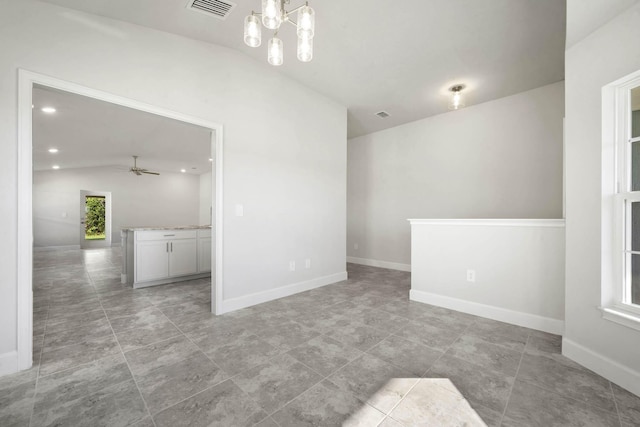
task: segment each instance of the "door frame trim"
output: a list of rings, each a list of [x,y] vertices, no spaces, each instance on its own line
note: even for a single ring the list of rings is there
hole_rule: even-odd
[[[212,312],[219,315],[222,311],[224,277],[223,272],[223,226],[224,222],[223,195],[223,152],[224,130],[222,124],[203,118],[193,116],[80,85],[50,76],[18,68],[18,134],[17,149],[18,155],[17,242],[16,246],[17,262],[17,370],[29,369],[32,365],[32,329],[33,295],[32,287],[33,249],[32,202],[33,181],[32,146],[32,106],[33,88],[36,84],[73,93],[208,128],[212,130],[211,153],[215,152],[216,182],[212,189],[212,200],[216,200],[215,238],[212,242],[212,249],[215,244],[215,282],[212,277]]]

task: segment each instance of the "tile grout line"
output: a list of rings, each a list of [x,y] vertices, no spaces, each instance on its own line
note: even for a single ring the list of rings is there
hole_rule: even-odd
[[[618,420],[621,427],[622,425],[622,416],[619,409],[613,388],[611,381],[609,381],[609,386],[612,396],[617,415],[618,415]]]
[[[387,418],[389,418],[395,421],[400,424],[403,424],[391,417],[391,414],[400,404],[408,395],[418,384],[423,378],[418,378],[417,380],[410,388],[393,406],[385,415],[381,421],[377,424],[378,426],[384,422]]]
[[[231,379],[241,374],[240,373],[234,374],[236,375],[231,375],[227,378],[185,398],[157,412],[156,415],[183,402],[209,390],[227,381],[230,381],[237,387],[252,401],[254,401],[259,408],[260,405]],[[183,331],[159,308],[161,312],[178,331],[190,342],[212,363],[222,372],[228,375],[222,367],[221,367],[198,345]],[[261,422],[265,419],[270,417],[269,413],[264,419],[258,422]],[[150,416],[155,426],[155,420],[153,419],[153,415]],[[171,339],[176,337],[166,339]]]
[[[321,383],[325,380],[331,382],[328,378],[332,375],[344,368],[346,366],[354,362],[364,356],[365,354],[379,359],[384,361],[384,362],[401,369],[404,369],[390,362],[388,362],[378,357],[371,354],[367,353],[367,351],[372,349],[391,336],[396,336],[394,332],[389,332],[384,338],[377,343],[373,345],[366,350],[363,351],[358,349],[356,350],[362,351],[360,355],[354,359],[342,365],[326,376],[319,381],[315,383],[310,387],[290,400],[285,403],[282,407],[278,409],[269,415],[270,416],[281,410],[298,398],[307,392],[312,388]],[[374,406],[370,405],[365,401],[363,404],[368,405],[385,415],[381,421],[380,419],[381,424],[393,410],[406,396],[413,388],[417,385],[421,378],[418,378],[416,382],[407,392],[393,407],[388,414],[382,411]],[[474,322],[472,322],[462,331],[460,333],[456,338],[456,339],[451,342],[447,348],[433,364],[435,364],[448,350],[466,331]],[[293,357],[296,361],[314,372],[319,373],[315,370],[309,366],[304,363]],[[352,393],[348,391],[344,391],[355,398],[360,401],[362,401]],[[331,338],[331,337],[327,335],[321,333],[321,335]],[[412,319],[403,318],[408,322]],[[294,349],[307,343],[306,342],[294,348]],[[338,340],[335,340],[342,344],[347,345]],[[425,371],[425,375],[426,374],[429,370]],[[293,350],[293,349],[289,350],[289,351]],[[392,314],[394,313],[389,313]],[[401,317],[403,316],[398,316]],[[276,357],[278,356],[273,356]]]
[[[507,399],[505,403],[505,406],[500,417],[499,425],[502,425],[513,391],[515,384],[518,378],[519,373],[524,356],[531,337],[532,332],[529,332],[526,340],[525,345],[522,351],[518,367],[514,376],[513,382],[511,385]]]
[[[264,419],[268,418],[272,419],[272,415],[279,411],[285,407],[294,400],[296,399],[318,384],[325,380],[330,376],[352,362],[363,356],[367,352],[356,349],[361,353],[355,359],[351,360],[340,366],[328,375],[322,378],[307,389],[300,393],[290,400],[286,402],[283,406],[272,413],[264,412],[268,414]],[[262,363],[258,364],[250,369],[252,369],[263,364],[270,362],[276,358],[284,355],[288,355],[289,352],[306,344],[311,340],[317,338],[318,336],[322,336],[330,338],[346,346],[347,344],[326,335],[321,332],[319,335],[295,346],[283,353],[276,354]],[[231,376],[226,380],[231,380],[248,398],[262,408],[261,405],[245,392],[233,379],[237,377],[243,373],[240,372]],[[210,360],[217,366],[219,367],[206,353],[203,349],[189,338],[178,326],[174,324],[175,327],[204,354]],[[289,357],[293,358],[294,360],[322,377],[320,373],[308,366],[294,357],[289,355]],[[219,384],[218,383],[206,389],[194,394],[171,406],[172,407],[178,404]],[[289,321],[293,321],[298,324],[306,328],[307,327],[304,325],[291,319],[289,315],[284,315]],[[280,314],[277,309],[271,309],[267,307],[267,310],[275,313]],[[393,334],[389,333],[383,340],[387,338]],[[350,392],[348,393],[358,400],[361,400],[354,396]],[[345,301],[347,300],[342,300],[337,303],[331,305],[334,305]],[[163,311],[163,315],[168,318],[164,312]],[[168,320],[173,323],[171,319]],[[312,330],[314,328],[307,328]],[[375,345],[371,347],[372,349]],[[348,345],[349,347],[353,346]],[[225,371],[221,369],[223,372]]]
[[[39,380],[40,380],[40,371],[42,364],[42,355],[44,351],[44,343],[46,335],[46,325],[48,321],[49,315],[50,305],[47,311],[47,316],[45,320],[45,329],[43,333],[42,340],[42,346],[40,350],[40,354],[39,361],[36,374],[36,380],[34,386],[34,390],[33,401],[28,425],[29,427],[32,425],[33,419],[35,412],[35,406]]]
[[[457,335],[455,339],[450,343],[442,353],[433,363],[430,368],[426,370],[422,377],[422,378],[426,378],[425,376],[430,372],[434,365],[435,365],[439,362],[441,358],[445,356],[446,354],[450,349],[460,338],[463,335],[477,322],[473,321],[462,331]],[[426,346],[430,348],[432,347]]]
[[[132,379],[137,389],[142,400],[148,415],[153,425],[156,426],[155,422],[152,417],[148,406],[145,398],[141,391],[137,381],[133,372],[125,355],[121,345],[117,336],[114,331],[110,320],[102,303],[102,301],[99,296],[98,299],[104,315],[107,320],[113,335],[120,350],[121,354],[128,369]],[[93,287],[93,280],[90,278],[92,285]],[[141,419],[136,422],[142,421]],[[95,285],[94,288],[95,291]]]

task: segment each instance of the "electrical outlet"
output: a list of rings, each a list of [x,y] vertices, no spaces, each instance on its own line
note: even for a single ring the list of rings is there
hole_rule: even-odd
[[[289,270],[291,271],[295,271],[296,269],[296,265],[295,261],[290,261],[289,266]]]
[[[470,282],[475,282],[476,280],[476,274],[475,270],[468,269],[466,275],[467,281]]]
[[[358,250],[359,248],[359,247],[358,243],[354,243],[354,250]]]
[[[306,259],[305,262],[305,268],[309,269],[310,267],[311,269],[311,259]]]

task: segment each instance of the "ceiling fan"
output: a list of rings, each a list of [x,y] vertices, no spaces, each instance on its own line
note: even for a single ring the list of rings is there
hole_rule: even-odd
[[[142,168],[137,167],[137,160],[138,156],[134,155],[135,156],[132,156],[134,160],[134,165],[128,170],[131,172],[139,176],[143,174],[160,175],[158,172],[149,171],[149,170]]]

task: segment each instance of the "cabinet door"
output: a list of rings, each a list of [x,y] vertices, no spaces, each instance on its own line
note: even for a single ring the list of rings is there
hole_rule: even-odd
[[[188,239],[172,240],[170,243],[170,250],[169,273],[170,276],[179,276],[197,273],[197,239],[193,238],[194,239]]]
[[[199,273],[211,272],[212,254],[211,246],[212,242],[210,237],[203,237],[199,239],[198,257],[199,261]]]
[[[135,262],[136,270],[136,282],[155,280],[166,278],[169,276],[169,262],[168,241],[140,241],[136,243],[136,258]]]

